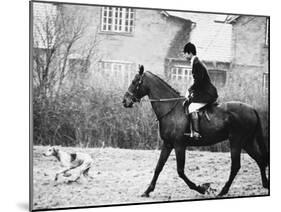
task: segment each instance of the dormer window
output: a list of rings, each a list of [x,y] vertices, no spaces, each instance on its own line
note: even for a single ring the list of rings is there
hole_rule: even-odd
[[[134,9],[130,8],[112,7],[103,7],[102,10],[102,20],[101,31],[109,32],[126,33],[133,33],[134,28],[134,24],[135,14]]]

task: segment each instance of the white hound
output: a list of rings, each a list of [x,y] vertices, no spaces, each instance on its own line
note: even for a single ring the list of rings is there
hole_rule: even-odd
[[[48,148],[47,152],[42,155],[49,156],[55,156],[64,168],[61,171],[57,172],[54,180],[57,181],[60,174],[63,174],[63,176],[67,177],[71,176],[71,174],[67,172],[73,169],[78,168],[80,169],[79,173],[77,177],[74,181],[76,181],[80,178],[82,174],[86,177],[88,177],[88,172],[92,165],[93,165],[93,161],[92,157],[88,154],[84,153],[68,153],[63,151],[57,147],[52,147]]]

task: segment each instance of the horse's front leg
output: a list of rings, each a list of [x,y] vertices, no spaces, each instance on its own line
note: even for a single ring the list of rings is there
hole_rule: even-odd
[[[171,152],[172,148],[173,147],[168,146],[164,144],[163,144],[161,152],[157,165],[155,169],[154,175],[151,182],[149,186],[146,190],[141,196],[144,197],[149,197],[149,193],[152,192],[155,188],[156,182],[160,173],[162,170]]]
[[[182,178],[189,187],[191,189],[195,190],[200,193],[203,194],[205,193],[208,188],[208,186],[198,186],[191,181],[187,178],[184,172],[185,160],[185,147],[177,147],[179,148],[175,148],[176,157],[177,165],[177,171],[180,178]]]

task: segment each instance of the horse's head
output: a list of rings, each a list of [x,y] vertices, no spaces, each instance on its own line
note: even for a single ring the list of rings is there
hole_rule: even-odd
[[[134,78],[128,89],[128,90],[125,94],[123,99],[123,103],[124,107],[132,107],[135,102],[140,102],[140,99],[146,95],[148,94],[148,89],[145,83],[144,77],[145,78],[144,68],[141,64],[139,67],[139,72]]]

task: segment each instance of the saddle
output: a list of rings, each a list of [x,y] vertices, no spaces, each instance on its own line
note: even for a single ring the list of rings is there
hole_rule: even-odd
[[[210,108],[218,105],[218,102],[216,101],[214,102],[212,102],[207,104],[201,108],[200,108],[198,112],[199,120],[203,117],[201,116],[205,116],[208,121],[210,121],[210,117],[209,114]],[[188,108],[191,102],[188,101],[188,99],[186,99],[183,104],[184,110],[186,115],[190,114],[189,113]]]

